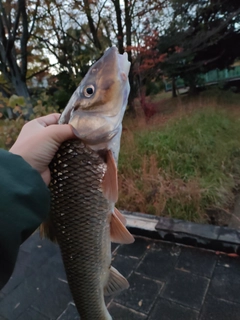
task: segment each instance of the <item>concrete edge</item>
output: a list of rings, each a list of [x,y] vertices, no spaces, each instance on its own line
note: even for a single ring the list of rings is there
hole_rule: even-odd
[[[240,255],[240,230],[230,228],[204,224],[200,224],[176,219],[154,216],[142,213],[135,212],[121,211],[127,220],[127,227],[132,234],[136,235],[145,236],[150,238],[173,242],[198,247],[218,251],[229,253],[236,253]]]

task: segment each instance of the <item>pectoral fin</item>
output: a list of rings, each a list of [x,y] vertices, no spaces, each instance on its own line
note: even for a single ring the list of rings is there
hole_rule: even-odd
[[[125,227],[127,223],[127,222],[126,218],[122,215],[116,207],[114,208],[114,212],[116,215],[120,220]]]
[[[110,273],[108,282],[105,288],[104,289],[104,295],[106,296],[114,294],[119,292],[129,287],[129,284],[126,278],[123,277],[115,268],[111,266],[110,269]]]
[[[114,242],[124,244],[129,244],[134,242],[134,238],[121,221],[115,211],[112,214],[110,224],[110,233],[111,241]]]
[[[118,185],[117,172],[117,168],[116,163],[111,150],[108,150],[106,156],[107,165],[107,169],[105,174],[103,180],[102,186],[104,195],[107,200],[114,203],[117,202],[118,196]]]

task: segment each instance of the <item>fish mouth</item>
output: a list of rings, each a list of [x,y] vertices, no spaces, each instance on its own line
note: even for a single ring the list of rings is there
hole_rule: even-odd
[[[122,72],[123,73],[124,73],[127,78],[130,70],[130,66],[131,64],[128,60],[128,56],[126,52],[125,52],[122,54],[117,53],[117,56],[119,68]]]

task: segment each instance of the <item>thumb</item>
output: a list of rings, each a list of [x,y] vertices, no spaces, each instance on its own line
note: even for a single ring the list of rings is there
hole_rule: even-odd
[[[61,124],[57,125],[53,125],[46,127],[45,131],[44,133],[48,135],[48,138],[50,138],[57,142],[59,144],[60,144],[65,141],[71,139],[76,138],[76,136],[74,135],[72,126],[68,124]]]

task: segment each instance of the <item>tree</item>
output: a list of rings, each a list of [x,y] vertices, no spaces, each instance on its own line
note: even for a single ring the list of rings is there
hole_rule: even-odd
[[[42,67],[42,63],[45,64],[44,69],[48,68],[48,60],[46,58],[42,59],[42,55],[38,54],[37,46],[32,41],[32,35],[35,31],[38,20],[38,11],[40,0],[36,0],[32,2],[26,2],[26,0],[0,0],[0,71],[7,82],[11,85],[12,89],[16,94],[25,98],[30,111],[31,108],[29,92],[26,83],[28,78],[40,72],[39,67]],[[31,68],[32,67],[33,72],[30,72]],[[37,59],[37,54],[38,56],[38,62]]]
[[[240,40],[240,30],[239,25],[240,15],[240,10],[239,5],[236,0],[200,0],[196,1],[190,0],[171,0],[172,12],[172,20],[165,32],[159,39],[158,48],[159,52],[166,54],[165,60],[161,62],[160,66],[164,73],[171,78],[181,76],[190,87],[193,93],[198,80],[198,74],[217,68],[222,69],[230,66],[236,58],[240,57],[240,48],[236,45]]]
[[[133,102],[137,92],[137,83],[134,71],[134,65],[137,60],[137,52],[134,48],[139,40],[140,45],[141,32],[144,27],[142,22],[146,19],[152,20],[155,15],[155,24],[159,23],[156,18],[163,5],[157,0],[150,0],[146,1],[138,0],[131,1],[109,0],[85,0],[81,1],[71,0],[66,3],[58,0],[49,1],[45,0],[44,6],[41,9],[45,16],[48,16],[48,23],[44,20],[46,33],[37,37],[42,46],[58,61],[60,72],[67,70],[71,78],[80,79],[85,73],[87,67],[102,55],[107,47],[114,45],[118,47],[120,53],[127,51],[129,60],[132,65],[129,76],[130,84],[132,89],[129,100],[130,110],[134,110]]]
[[[124,20],[120,25],[118,22],[118,37],[122,35],[121,25],[125,25],[126,43],[125,47],[128,54],[128,59],[131,63],[131,67],[129,75],[129,80],[131,88],[129,99],[129,110],[135,115],[134,104],[134,98],[137,96],[141,83],[139,71],[139,64],[141,59],[139,59],[139,54],[144,51],[142,47],[144,43],[146,30],[149,34],[156,31],[159,21],[158,16],[159,16],[164,4],[164,1],[155,0],[149,1],[132,1],[124,0],[124,12],[125,10]],[[116,14],[118,19],[119,12],[116,9],[116,4],[115,6]],[[119,0],[111,0],[115,3],[117,2],[119,7]],[[121,46],[123,44],[120,42]],[[145,47],[147,52],[147,47]],[[138,94],[141,96],[141,93]]]
[[[59,84],[64,85],[60,78],[65,79],[69,75],[69,80],[66,89],[70,94],[73,87],[77,85],[88,69],[91,64],[103,54],[106,48],[114,45],[118,47],[120,53],[127,51],[129,60],[132,65],[129,76],[131,88],[132,88],[129,101],[130,110],[134,109],[133,101],[138,91],[139,82],[135,66],[139,64],[138,53],[143,42],[142,34],[147,20],[150,28],[156,29],[159,23],[158,17],[163,5],[159,0],[71,0],[67,1],[61,0],[0,0],[0,71],[6,80],[17,94],[29,99],[29,93],[27,87],[27,80],[33,76],[47,70],[50,66],[49,61],[54,61],[55,67],[55,73],[59,74]]]
[[[91,10],[90,3],[70,1],[65,3],[57,0],[43,2],[41,9],[41,13],[44,18],[42,28],[46,31],[41,34],[34,34],[35,38],[41,46],[48,54],[51,60],[53,59],[56,61],[55,74],[56,72],[54,87],[58,90],[53,93],[61,109],[70,97],[77,86],[88,70],[91,64],[95,62],[101,55],[107,47],[112,45],[103,29],[108,29],[104,18],[99,15],[99,19],[95,25],[93,21],[96,21],[96,11],[94,17]],[[53,92],[52,89],[47,92]]]

